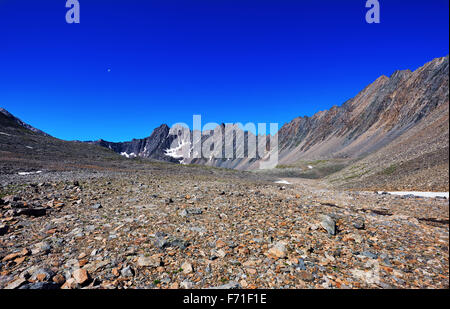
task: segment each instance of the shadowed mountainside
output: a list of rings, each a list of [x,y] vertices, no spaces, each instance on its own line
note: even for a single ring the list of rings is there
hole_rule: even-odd
[[[355,158],[369,154],[383,147],[420,123],[430,121],[425,118],[437,109],[449,103],[449,60],[448,56],[443,58],[437,58],[413,72],[406,70],[394,72],[390,78],[382,76],[363,90],[354,98],[346,102],[340,107],[334,106],[330,110],[319,112],[311,117],[300,117],[283,126],[279,131],[280,155],[280,164],[291,164],[301,159]]]
[[[106,148],[79,142],[64,141],[51,136],[26,124],[3,109],[0,113],[0,174],[6,174],[26,171],[51,170],[80,169],[86,167],[101,166],[105,167],[121,161],[126,161],[120,156]]]
[[[172,162],[178,162],[178,160],[165,155],[165,150],[170,148],[172,142],[175,138],[175,136],[169,134],[170,128],[165,124],[164,124],[154,130],[150,137],[142,139],[134,139],[128,142],[119,142],[117,143],[105,141],[101,139],[97,141],[89,141],[88,143],[108,148],[121,155],[127,158],[133,158],[138,157],[149,158],[157,160]]]

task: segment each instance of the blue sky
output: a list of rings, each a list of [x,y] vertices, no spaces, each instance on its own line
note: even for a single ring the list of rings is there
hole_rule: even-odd
[[[201,114],[203,122],[278,122],[280,126],[298,116],[309,115],[342,103],[353,96],[381,75],[391,75],[395,69],[415,69],[434,58],[447,55],[449,47],[449,0],[381,0],[381,24],[365,23],[365,0],[332,1],[328,0],[257,0],[157,0],[81,0],[81,24],[65,23],[65,0],[0,0],[0,105],[26,122],[56,137],[69,140],[92,140],[101,138],[112,141],[122,141],[149,136],[154,128],[163,123],[170,125],[179,122],[192,124],[192,114]]]

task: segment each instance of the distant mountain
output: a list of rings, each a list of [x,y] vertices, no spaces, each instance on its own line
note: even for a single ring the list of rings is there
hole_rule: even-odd
[[[142,139],[133,139],[132,141],[124,142],[109,142],[101,139],[96,141],[89,141],[88,143],[97,145],[108,148],[121,155],[127,158],[132,158],[139,157],[178,163],[178,160],[165,155],[165,151],[171,147],[171,143],[177,137],[169,134],[170,129],[165,123],[159,127],[155,129],[149,137]]]
[[[176,138],[181,137],[181,133],[173,133],[165,123],[154,130],[150,136],[146,138],[123,142],[109,142],[101,139],[96,141],[88,141],[84,143],[93,144],[107,148],[127,158],[140,158],[151,159],[175,163],[194,164],[211,166],[234,169],[248,169],[251,164],[257,162],[258,156],[254,158],[236,158],[235,154],[232,159],[223,159],[225,156],[225,148],[222,148],[221,158],[209,157],[196,157],[192,156],[196,144],[202,145],[208,138],[212,137],[217,130],[222,131],[222,141],[225,146],[225,141],[233,141],[232,150],[236,155],[236,145],[245,145],[244,148],[245,155],[249,154],[247,144],[249,135],[256,140],[256,145],[258,145],[256,138],[253,134],[243,131],[235,125],[231,127],[242,134],[242,139],[236,139],[225,131],[225,123],[212,130],[203,132],[200,140],[194,140],[194,132],[190,132],[189,140],[191,144],[190,149],[191,157],[185,157],[177,155],[175,149],[180,141]],[[244,141],[243,144],[238,142]]]
[[[4,174],[43,170],[65,170],[82,169],[88,167],[101,169],[116,166],[120,166],[121,161],[126,161],[112,151],[95,145],[90,145],[85,143],[65,141],[55,138],[25,123],[5,110],[0,108],[0,174]]]
[[[26,123],[14,116],[6,110],[2,108],[0,108],[0,126],[7,126],[11,127],[17,125],[24,128],[41,135],[46,136],[50,136],[50,135],[38,129],[37,129]]]
[[[381,183],[385,188],[388,184],[393,188],[411,188],[410,184],[415,183],[417,187],[424,186],[431,190],[437,188],[448,191],[449,124],[449,55],[427,63],[413,72],[409,70],[396,71],[389,77],[381,76],[357,95],[340,106],[334,106],[328,110],[319,112],[311,117],[299,117],[282,126],[277,135],[279,143],[279,162],[276,171],[283,175],[297,175],[314,178],[327,176],[334,184],[351,184],[355,186],[378,187]],[[109,149],[108,157],[114,152],[125,158],[141,158],[187,164],[191,163],[244,170],[256,170],[266,158],[259,156],[252,158],[239,158],[235,155],[225,158],[209,154],[200,158],[180,156],[177,152],[182,147],[180,134],[174,132],[165,124],[155,129],[149,137],[118,143],[101,140],[82,143],[60,141],[14,117],[4,109],[0,109],[0,152],[6,147],[13,156],[13,148],[29,139],[16,140],[16,145],[7,136],[31,135],[38,145],[39,136],[54,146],[59,143],[67,154],[75,144],[77,150],[72,152],[72,157],[85,153],[84,145],[97,146],[89,150]],[[234,126],[235,133],[227,133],[223,124],[214,130],[205,132],[199,140],[192,131],[188,138],[191,143],[189,151],[191,155],[201,149],[217,129],[222,132],[222,141],[232,148],[234,155],[239,150],[248,155],[247,142],[256,138],[251,132],[243,132],[239,127]],[[269,136],[262,136],[257,146],[264,148],[264,142]],[[99,160],[105,153],[100,156],[90,153]]]
[[[184,157],[179,161],[185,164],[194,164],[241,170],[249,170],[259,168],[259,164],[263,151],[256,150],[261,143],[257,137],[252,133],[248,131],[243,131],[237,124],[226,124],[222,123],[213,130],[208,130],[201,133],[199,131],[191,132],[190,137],[191,149],[189,157]],[[215,134],[220,134],[223,147],[217,153],[213,153],[208,156],[203,153],[201,157],[195,157],[193,153],[197,153],[199,149],[207,149],[207,140],[213,140]],[[264,141],[268,138],[262,135],[261,139]],[[228,155],[226,151],[227,147],[231,150]],[[254,147],[249,147],[249,144],[254,145]],[[195,139],[201,135],[201,139]],[[254,148],[254,153],[250,150]]]
[[[413,72],[406,70],[396,71],[389,77],[381,76],[357,95],[340,106],[335,106],[328,110],[319,112],[311,117],[299,117],[282,126],[278,133],[279,143],[279,164],[296,166],[301,162],[309,160],[336,159],[351,160],[362,158],[379,150],[393,142],[407,132],[427,121],[427,117],[443,107],[448,107],[449,97],[449,56],[437,58]],[[155,130],[150,137],[123,143],[113,143],[100,140],[92,143],[109,148],[127,157],[138,157],[158,159],[172,162],[176,161],[239,169],[256,169],[260,158],[252,159],[179,158],[175,159],[166,153],[176,136],[169,134],[169,128],[164,125]],[[198,143],[203,143],[211,133],[207,132]],[[228,136],[226,141],[235,143],[232,148],[236,149],[236,141]],[[245,132],[245,143],[248,139],[250,132]],[[444,137],[447,131],[437,133]],[[222,126],[222,133],[225,137],[225,131]],[[448,115],[448,110],[442,112]],[[191,142],[194,143],[191,133]]]

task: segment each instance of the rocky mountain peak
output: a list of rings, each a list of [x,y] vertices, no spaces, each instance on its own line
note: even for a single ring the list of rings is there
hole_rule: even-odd
[[[5,109],[4,108],[0,108],[0,113],[3,117],[2,118],[4,119],[0,119],[0,125],[4,126],[15,127],[19,127],[24,128],[33,132],[40,135],[46,136],[50,136],[50,135],[38,129],[37,129],[30,125],[24,122],[10,113]]]

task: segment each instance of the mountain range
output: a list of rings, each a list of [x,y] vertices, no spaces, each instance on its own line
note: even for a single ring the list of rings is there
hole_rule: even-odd
[[[279,165],[269,173],[281,176],[296,176],[312,178],[326,177],[330,182],[340,185],[375,188],[380,187],[411,188],[421,186],[430,189],[448,189],[449,128],[448,124],[449,92],[449,56],[433,59],[415,71],[405,70],[395,71],[390,77],[381,76],[351,99],[338,106],[317,113],[311,117],[298,117],[281,127],[277,134],[279,149]],[[20,120],[3,109],[0,109],[0,150],[3,155],[0,163],[4,164],[3,156],[7,153],[9,157],[16,151],[9,140],[12,135],[27,136],[29,140],[44,139],[52,145],[61,144],[68,156],[76,156],[73,147],[84,153],[84,149],[110,157],[114,151],[125,159],[138,158],[188,164],[197,164],[245,170],[256,170],[262,160],[261,156],[254,158],[196,158],[182,157],[170,155],[170,150],[177,137],[165,123],[154,130],[152,134],[147,138],[118,143],[101,140],[85,142],[67,142],[58,140]],[[194,135],[191,131],[190,142],[202,145],[214,131],[204,132],[200,140],[194,140]],[[256,136],[246,131],[241,135],[245,142]],[[237,135],[235,140],[232,136],[224,141],[232,142],[235,152],[238,144]],[[218,128],[225,134],[225,126]],[[36,143],[27,147],[40,147]],[[236,126],[234,130],[242,130]],[[49,151],[41,150],[43,154]]]

